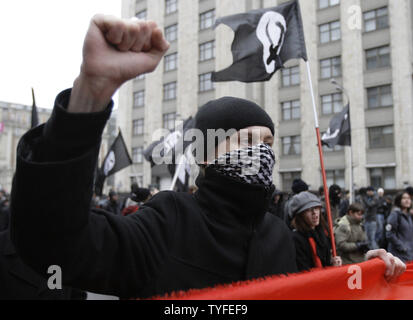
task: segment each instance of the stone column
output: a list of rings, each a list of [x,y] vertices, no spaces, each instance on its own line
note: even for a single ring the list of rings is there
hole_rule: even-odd
[[[412,2],[408,0],[400,0],[398,1],[389,1],[389,17],[391,29],[391,59],[393,82],[392,88],[393,92],[394,116],[395,153],[396,157],[396,174],[397,188],[404,188],[403,182],[413,184],[413,111],[412,66],[413,57],[412,54],[412,27],[411,23],[412,15]]]
[[[353,175],[354,178],[353,183],[357,189],[368,185],[368,179],[366,167],[367,133],[365,126],[365,101],[364,76],[363,49],[361,24],[362,18],[360,0],[341,1],[341,21],[342,43],[342,56],[343,86],[347,92],[350,98],[350,117],[352,141]],[[348,164],[349,150],[345,150],[346,164],[346,186],[349,186],[349,171],[350,169]],[[359,19],[360,25],[354,23]],[[346,99],[344,93],[342,99]],[[360,10],[356,12],[356,8]]]

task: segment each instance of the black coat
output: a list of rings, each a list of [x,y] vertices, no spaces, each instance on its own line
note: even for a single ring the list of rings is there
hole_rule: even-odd
[[[79,290],[63,287],[63,289],[50,290],[47,285],[47,280],[39,275],[29,267],[23,263],[17,254],[9,236],[9,231],[0,232],[0,300],[58,300],[81,299],[86,299],[86,293]]]
[[[16,172],[12,189],[12,238],[20,253],[31,266],[39,272],[44,272],[51,263],[62,267],[65,283],[89,291],[123,297],[147,297],[177,290],[210,287],[220,284],[277,274],[296,273],[295,251],[291,234],[282,221],[266,212],[272,189],[245,184],[223,176],[209,168],[197,181],[198,192],[194,195],[184,193],[160,192],[134,214],[123,217],[102,211],[98,214],[90,209],[90,200],[92,196],[94,170],[97,160],[101,134],[112,107],[100,113],[92,114],[68,114],[64,109],[70,93],[66,91],[59,95],[51,118],[45,126],[40,126],[28,132],[19,142]]]
[[[386,238],[388,242],[388,251],[402,260],[402,261],[407,262],[413,261],[413,218],[411,214],[406,214],[402,212],[400,208],[395,207],[387,219],[387,223],[385,228],[386,232]]]
[[[297,266],[300,271],[309,270],[315,267],[311,247],[309,241],[308,242],[309,237],[313,237],[315,241],[316,245],[317,254],[321,261],[323,267],[331,266],[331,256],[332,258],[330,241],[324,232],[322,227],[318,226],[315,230],[305,233],[294,230],[293,235],[296,251],[296,256]]]
[[[10,217],[10,211],[8,207],[3,206],[3,207],[0,208],[0,232],[8,229]]]

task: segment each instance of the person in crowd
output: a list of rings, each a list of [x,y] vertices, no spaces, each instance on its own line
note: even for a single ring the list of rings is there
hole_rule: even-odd
[[[347,214],[340,219],[338,223],[334,228],[334,232],[337,252],[342,259],[343,265],[348,264],[359,263],[365,261],[365,255],[369,249],[366,234],[362,225],[363,215],[364,209],[362,205],[358,203],[354,203],[349,206]]]
[[[336,224],[339,218],[339,206],[341,202],[341,200],[342,192],[341,187],[336,184],[334,184],[329,187],[329,196],[331,212],[333,224]]]
[[[405,191],[409,194],[412,199],[413,202],[413,187],[410,186],[406,188]],[[410,213],[413,214],[413,208],[411,208]]]
[[[322,204],[318,197],[308,191],[304,191],[294,196],[291,202],[291,216],[293,229],[293,236],[296,252],[297,267],[301,271],[330,266],[341,266],[341,259],[339,256],[333,257],[327,224],[321,212]]]
[[[152,196],[151,197],[150,189],[146,188],[141,188],[136,184],[137,185],[132,185],[131,190],[131,197],[129,197],[126,203],[125,207],[122,211],[122,215],[125,216],[137,212],[140,206],[149,201]]]
[[[48,285],[48,280],[51,274],[45,277],[41,276],[23,262],[17,253],[10,239],[10,232],[7,230],[0,233],[0,300],[82,300],[86,299],[86,292],[68,287],[64,286],[59,289],[51,289]]]
[[[367,188],[363,187],[359,189],[356,196],[355,197],[355,202],[360,203],[364,206],[363,199],[363,198],[366,194],[367,190]]]
[[[378,245],[376,241],[377,221],[377,215],[378,199],[375,193],[375,189],[370,185],[366,190],[366,194],[362,198],[363,205],[365,210],[364,218],[365,222],[364,223],[367,236],[367,239],[369,243],[369,248],[373,250],[378,248]]]
[[[317,195],[322,203],[326,202],[325,201],[324,188],[324,186],[320,186],[318,190],[318,195]]]
[[[306,182],[301,179],[294,179],[291,187],[292,193],[289,198],[285,203],[284,208],[284,220],[287,225],[291,230],[293,227],[291,224],[291,219],[292,215],[291,208],[291,202],[293,197],[298,194],[302,192],[310,190],[309,189],[309,187]]]
[[[388,243],[388,251],[405,262],[413,261],[413,218],[410,212],[412,205],[412,201],[410,195],[405,191],[396,195],[394,202],[394,207],[387,220],[386,228],[386,236]]]
[[[269,207],[269,212],[282,219],[284,218],[284,209],[283,194],[281,190],[275,189],[271,196],[271,199]]]
[[[199,109],[195,117],[195,127],[206,136],[209,129],[235,129],[231,139],[214,139],[212,144],[202,144],[208,149],[200,163],[200,173],[196,182],[199,190],[193,195],[168,191],[160,192],[139,209],[139,213],[124,217],[103,211],[99,214],[90,209],[94,174],[102,133],[113,108],[112,96],[124,82],[154,70],[169,47],[155,22],[126,20],[97,14],[92,20],[84,42],[82,67],[72,89],[58,94],[53,112],[47,123],[31,130],[22,137],[18,148],[16,172],[13,183],[11,209],[12,214],[11,235],[14,244],[24,260],[42,276],[50,265],[59,265],[64,271],[63,283],[83,290],[125,298],[138,297],[150,297],[174,291],[202,288],[272,275],[293,273],[297,271],[293,238],[285,223],[268,212],[269,200],[274,189],[272,178],[275,156],[271,147],[274,141],[274,124],[264,109],[252,102],[240,98],[226,97],[211,101]],[[384,259],[391,280],[405,271],[406,265],[382,250],[370,254]],[[258,172],[246,174],[241,164],[225,163],[226,157],[239,156],[243,159],[251,154],[255,155],[260,164]],[[242,136],[252,137],[241,143],[236,141]],[[204,143],[202,138],[195,143]]]
[[[378,201],[376,217],[377,222],[376,239],[376,243],[377,243],[379,247],[384,248],[385,232],[385,221],[391,209],[391,205],[390,208],[388,204],[384,195],[384,189],[380,187],[377,191],[377,201]]]
[[[348,190],[346,190],[344,196],[344,197],[341,201],[339,205],[339,216],[340,218],[346,215],[348,211],[350,204],[350,191]]]
[[[119,201],[119,197],[116,191],[112,190],[111,189],[108,195],[109,197],[103,207],[104,210],[111,212],[116,215],[119,215],[121,212],[121,205]]]

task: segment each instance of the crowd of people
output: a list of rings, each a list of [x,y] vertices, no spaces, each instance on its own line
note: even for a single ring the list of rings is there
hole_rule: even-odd
[[[412,205],[413,187],[409,187],[394,196],[386,195],[383,188],[376,189],[371,186],[359,189],[353,203],[349,203],[349,192],[343,190],[337,185],[333,184],[329,188],[329,197],[331,208],[331,213],[334,229],[334,236],[338,254],[344,264],[356,263],[364,261],[367,250],[384,249],[406,262],[413,261],[413,210]],[[295,179],[292,185],[291,192],[286,200],[282,200],[285,196],[280,190],[275,190],[272,195],[272,199],[269,211],[283,220],[294,233],[296,239],[306,236],[306,238],[315,238],[319,253],[326,252],[332,249],[324,235],[328,233],[326,208],[323,187],[319,188],[317,195],[308,193],[309,186],[301,179]],[[317,223],[315,227],[311,224],[311,218],[305,219],[310,203],[315,211]],[[307,244],[307,250],[301,251],[297,245],[297,256],[308,254],[314,251]],[[307,269],[318,265],[315,258],[312,263],[302,263]],[[333,265],[332,261],[324,259],[323,266]],[[306,203],[297,213],[297,203]]]
[[[210,101],[200,108],[195,116],[195,127],[203,138],[194,142],[208,149],[198,163],[199,169],[195,193],[166,191],[151,194],[150,190],[132,186],[131,195],[125,203],[113,190],[105,200],[93,198],[94,179],[102,133],[113,108],[112,97],[122,84],[141,74],[154,71],[169,47],[156,23],[117,18],[112,16],[96,15],[92,20],[85,38],[82,67],[72,89],[62,91],[57,97],[52,114],[47,123],[28,131],[19,142],[15,175],[11,192],[10,212],[11,222],[7,230],[1,233],[0,284],[0,298],[39,298],[36,293],[44,293],[43,298],[55,298],[56,292],[46,286],[49,266],[58,266],[62,269],[64,290],[59,293],[59,299],[80,297],[84,291],[129,298],[147,298],[176,291],[205,288],[274,275],[290,274],[309,269],[341,265],[351,259],[381,258],[386,266],[386,280],[394,280],[406,270],[405,261],[411,260],[412,240],[411,196],[405,192],[395,198],[393,209],[384,221],[388,251],[378,248],[376,239],[378,207],[383,204],[371,189],[359,194],[360,201],[351,204],[342,199],[340,186],[331,186],[329,190],[339,254],[333,255],[330,241],[332,237],[326,225],[323,199],[308,191],[308,184],[298,179],[293,185],[293,195],[284,201],[282,193],[276,190],[272,180],[276,156],[273,150],[275,130],[273,121],[264,109],[253,102],[235,97],[226,97]],[[232,130],[236,139],[216,139],[207,143],[208,131]],[[245,168],[252,156],[258,163],[258,169],[252,173]],[[16,278],[13,274],[15,269],[21,270]],[[249,138],[258,133],[258,141]],[[361,224],[363,213],[366,232]],[[380,209],[384,216],[390,211]],[[226,160],[236,158],[236,163]]]

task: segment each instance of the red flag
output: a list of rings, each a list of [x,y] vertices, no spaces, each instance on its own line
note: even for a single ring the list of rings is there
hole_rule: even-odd
[[[413,263],[408,265],[405,273],[395,282],[389,283],[384,279],[385,265],[381,259],[374,259],[363,263],[338,267],[330,267],[287,276],[275,276],[251,281],[241,282],[235,284],[219,286],[210,289],[194,290],[184,293],[178,293],[158,299],[185,300],[409,300],[413,299]]]

